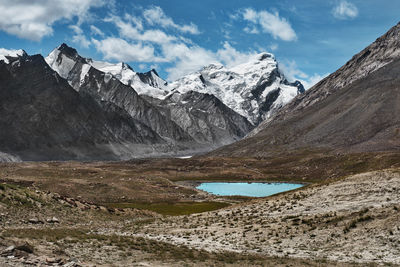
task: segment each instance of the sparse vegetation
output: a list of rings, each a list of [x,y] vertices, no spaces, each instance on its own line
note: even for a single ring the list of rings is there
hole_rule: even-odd
[[[187,215],[195,213],[198,213],[220,209],[229,206],[229,203],[219,202],[179,202],[175,203],[107,203],[103,205],[114,208],[133,209],[137,209],[148,210],[156,212],[163,215],[170,215],[174,216],[183,215]]]
[[[337,265],[330,260],[347,261],[355,261],[365,265],[371,261],[392,263],[398,244],[399,229],[395,225],[400,218],[397,211],[399,206],[397,193],[400,186],[398,168],[350,177],[338,177],[341,172],[330,168],[331,178],[294,191],[260,199],[248,198],[219,198],[195,191],[190,185],[191,181],[204,173],[217,177],[218,173],[238,175],[246,171],[231,159],[218,164],[204,159],[189,161],[187,168],[179,161],[179,165],[170,165],[162,171],[156,171],[152,161],[144,160],[121,163],[37,163],[3,164],[0,168],[1,181],[0,196],[0,247],[27,241],[34,246],[36,255],[44,254],[63,258],[73,256],[98,265],[118,263],[123,266],[128,258],[156,264],[156,258],[173,266],[247,265],[302,266]],[[256,168],[267,176],[290,163],[282,159],[275,169],[265,170],[270,164],[257,159],[244,159],[247,167]],[[304,158],[304,167],[314,172],[309,163],[314,160],[323,166],[330,163],[321,159]],[[371,260],[364,257],[362,242],[369,242],[368,253],[377,257]],[[171,173],[178,168],[184,176],[171,177]],[[169,179],[181,179],[188,181],[175,184]],[[391,162],[389,154],[385,154],[383,162]],[[301,255],[312,260],[291,259]],[[217,253],[210,253],[203,249],[221,250]],[[381,162],[367,168],[380,168]],[[190,167],[200,162],[201,168]],[[229,173],[220,168],[224,163]],[[246,179],[262,179],[256,175]],[[108,260],[102,259],[100,255],[108,255]],[[383,245],[386,255],[379,252]],[[371,162],[375,161],[375,156],[370,156]],[[302,178],[303,168],[298,173]],[[309,183],[313,180],[305,178]]]

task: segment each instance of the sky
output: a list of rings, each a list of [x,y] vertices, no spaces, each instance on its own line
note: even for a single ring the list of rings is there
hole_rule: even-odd
[[[347,62],[352,56],[360,51],[399,22],[400,0],[394,0],[231,0],[135,0],[0,0],[0,48],[13,49],[23,49],[29,54],[41,54],[45,56],[63,42],[77,49],[82,56],[109,62],[126,62],[137,71],[143,72],[155,68],[162,78],[172,81],[212,63],[222,63],[228,67],[246,62],[251,55],[262,52],[268,52],[274,54],[283,72],[290,81],[299,80],[308,88]]]

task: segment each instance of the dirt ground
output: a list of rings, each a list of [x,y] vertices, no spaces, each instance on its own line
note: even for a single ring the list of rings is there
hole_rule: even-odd
[[[400,155],[395,153],[340,155],[310,154],[304,152],[289,157],[245,159],[214,158],[138,160],[126,162],[37,162],[0,164],[0,266],[285,266],[350,266],[399,265],[400,253],[400,193]],[[211,196],[194,188],[192,181],[207,181],[282,181],[305,182],[309,185],[297,190],[261,199],[222,197]]]
[[[242,253],[254,253],[260,255],[316,259],[325,259],[334,261],[368,263],[372,262],[400,264],[400,174],[398,170],[385,170],[387,171],[370,172],[352,176],[335,182],[314,186],[277,196],[229,207],[218,211],[165,220],[157,220],[134,235],[177,244],[184,244],[190,247],[212,251],[227,250]],[[128,235],[133,231],[123,233]]]

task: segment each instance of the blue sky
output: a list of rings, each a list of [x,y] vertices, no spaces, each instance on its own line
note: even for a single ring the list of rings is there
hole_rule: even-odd
[[[183,75],[197,70],[207,64],[218,62],[230,66],[246,61],[249,55],[265,51],[273,53],[289,79],[301,79],[308,87],[327,74],[333,72],[358,52],[399,22],[400,1],[396,0],[258,0],[241,1],[237,0],[204,0],[200,1],[172,0],[165,1],[145,0],[138,1],[118,0],[113,1],[99,0],[0,0],[0,47],[10,49],[23,49],[30,54],[40,53],[46,56],[51,50],[64,42],[76,48],[82,56],[114,62],[124,61],[129,63],[136,71],[146,71],[154,67],[164,79],[173,80]]]

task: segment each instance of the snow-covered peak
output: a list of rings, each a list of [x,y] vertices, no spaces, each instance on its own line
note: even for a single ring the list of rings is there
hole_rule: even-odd
[[[159,76],[155,70],[144,73],[136,72],[127,63],[112,63],[82,58],[74,49],[62,44],[46,57],[46,62],[65,79],[78,91],[91,67],[105,73],[109,77],[114,77],[124,84],[132,87],[138,94],[160,99],[164,99],[172,94],[182,94],[192,91],[203,93],[212,94],[237,113],[247,118],[252,124],[257,125],[263,120],[268,118],[279,109],[294,98],[297,94],[302,92],[300,84],[288,82],[279,69],[278,64],[273,55],[269,53],[262,53],[250,56],[247,62],[231,67],[227,67],[219,63],[214,63],[204,67],[200,70],[185,76],[169,84]],[[80,73],[80,80],[69,76],[77,77]]]
[[[84,82],[85,78],[91,67],[103,72],[109,76],[112,75],[126,85],[131,86],[138,94],[142,94],[158,98],[164,98],[169,93],[168,89],[167,82],[159,77],[156,71],[152,70],[146,73],[135,72],[128,64],[122,62],[118,63],[112,63],[101,61],[96,61],[89,58],[84,58],[79,55],[75,49],[70,47],[66,44],[62,44],[51,52],[45,59],[49,66],[54,70],[62,77],[68,80],[73,87],[78,91],[81,84]],[[80,73],[80,82],[72,82],[77,72]],[[74,77],[69,77],[71,75]]]
[[[59,74],[62,78],[66,79],[75,90],[79,91],[80,85],[84,82],[85,78],[91,67],[86,60],[86,59],[80,56],[75,49],[70,47],[64,43],[58,47],[51,52],[45,59],[45,60],[50,67]],[[79,75],[79,80],[72,82],[69,75],[76,75],[77,72]]]
[[[201,71],[207,71],[216,70],[220,70],[224,68],[225,68],[225,66],[219,63],[213,63],[211,64],[210,64],[202,68]]]
[[[77,63],[85,64],[84,59],[79,56],[75,49],[69,47],[65,44],[62,44],[51,52],[45,59],[48,65],[62,77],[67,79],[71,71]]]
[[[156,98],[164,98],[168,93],[168,89],[167,82],[158,76],[157,72],[154,70],[144,73],[135,72],[128,64],[124,63],[112,63],[97,61],[90,60],[89,63],[95,68],[103,72],[111,74],[121,81],[123,83],[134,88],[136,92],[140,95],[147,95]]]
[[[2,48],[0,48],[0,61],[4,61],[7,64],[9,64],[8,56],[10,58],[15,58],[20,57],[26,55],[26,53],[25,51],[21,49],[17,50],[10,50]]]
[[[262,53],[251,56],[247,62],[228,68],[219,64],[212,64],[205,67],[199,71],[185,76],[170,84],[170,91],[184,93],[191,91],[213,94],[218,98],[226,105],[241,115],[245,116],[249,121],[256,125],[262,120],[269,118],[275,111],[287,103],[298,94],[298,87],[294,84],[289,84],[278,68],[278,64],[273,55],[269,53]]]

